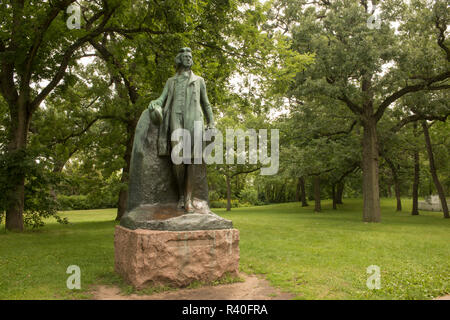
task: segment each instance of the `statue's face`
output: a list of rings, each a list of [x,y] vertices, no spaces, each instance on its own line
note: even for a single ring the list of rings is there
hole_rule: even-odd
[[[191,53],[187,52],[182,54],[181,59],[183,67],[188,68],[190,68],[192,66],[193,62]]]

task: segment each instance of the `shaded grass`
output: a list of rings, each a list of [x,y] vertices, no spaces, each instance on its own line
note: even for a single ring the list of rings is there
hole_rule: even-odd
[[[88,285],[94,283],[103,275],[113,273],[114,253],[113,243],[114,239],[115,210],[110,209],[106,210],[92,210],[89,214],[83,211],[65,212],[61,215],[68,217],[71,223],[67,226],[51,222],[39,230],[31,230],[20,234],[0,232],[0,295],[0,299],[71,299],[90,298],[87,289]],[[70,274],[66,274],[67,266],[76,265],[81,268],[81,276],[82,290],[68,290],[65,283]]]
[[[257,207],[237,208],[228,213],[222,209],[214,209],[218,214],[233,220],[235,227],[240,230],[240,268],[242,272],[262,274],[276,287],[295,294],[301,299],[426,299],[450,293],[450,221],[442,218],[442,212],[423,212],[418,216],[410,216],[410,201],[404,201],[404,212],[396,214],[394,200],[382,199],[382,222],[378,224],[362,223],[362,200],[348,200],[336,210],[332,210],[330,201],[323,201],[323,212],[314,214],[312,206],[302,209],[298,203],[289,203]],[[21,234],[6,233],[2,225],[0,234],[0,299],[82,299],[91,298],[89,292],[93,284],[118,285],[124,293],[148,294],[163,291],[169,288],[148,288],[144,291],[137,292],[114,273],[114,227],[115,209],[72,211],[61,212],[62,217],[69,217],[70,225],[61,225],[51,222],[38,231],[28,231]],[[78,265],[81,269],[82,290],[69,290],[66,286],[67,277],[66,270],[69,265]],[[368,290],[366,283],[368,276],[365,269],[371,265],[378,265],[381,271],[381,290]]]

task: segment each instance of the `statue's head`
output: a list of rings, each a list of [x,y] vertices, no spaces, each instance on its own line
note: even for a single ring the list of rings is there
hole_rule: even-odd
[[[191,49],[187,47],[185,47],[180,49],[175,59],[177,70],[181,67],[188,68],[190,69],[193,64]]]

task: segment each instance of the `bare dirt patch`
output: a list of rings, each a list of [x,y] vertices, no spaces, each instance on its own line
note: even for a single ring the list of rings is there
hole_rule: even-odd
[[[444,296],[438,297],[433,300],[450,300],[450,295],[446,295]]]
[[[180,289],[173,291],[162,292],[149,295],[141,295],[135,294],[127,295],[123,295],[118,287],[101,285],[94,288],[92,292],[94,300],[286,300],[293,299],[296,295],[283,292],[278,289],[272,287],[267,280],[258,277],[254,275],[241,274],[240,277],[246,281],[237,283],[211,286],[205,286],[200,288],[190,289]]]

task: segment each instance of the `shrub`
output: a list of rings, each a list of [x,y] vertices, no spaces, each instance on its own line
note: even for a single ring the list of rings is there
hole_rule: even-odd
[[[227,200],[225,199],[220,199],[218,200],[210,201],[210,207],[213,208],[226,208],[227,206]],[[236,208],[240,206],[239,200],[231,200],[231,206],[232,208]]]
[[[55,218],[58,223],[67,223],[67,219],[60,218],[57,213],[57,204],[53,196],[51,187],[58,179],[55,174],[47,170],[45,163],[41,162],[36,162],[36,154],[31,150],[19,150],[19,151],[7,154],[0,152],[0,224],[3,221],[9,200],[7,196],[11,188],[21,181],[17,180],[25,177],[24,190],[24,198],[23,217],[24,225],[28,227],[37,228],[44,226],[44,219],[51,217]]]
[[[252,205],[259,205],[258,195],[258,191],[255,188],[247,186],[239,192],[239,197],[241,200],[241,202],[247,202]]]
[[[113,208],[117,206],[117,198],[118,197],[106,194],[105,195],[94,197],[96,196],[76,195],[67,196],[65,195],[58,195],[57,199],[58,205],[58,210],[81,210],[94,209],[109,208]]]
[[[220,193],[214,190],[210,190],[209,193],[209,200],[212,201],[216,201],[221,199],[221,197]]]
[[[87,196],[83,195],[74,195],[70,196],[62,195],[58,195],[57,198],[58,206],[58,210],[80,210],[91,209],[91,207],[87,199]]]

